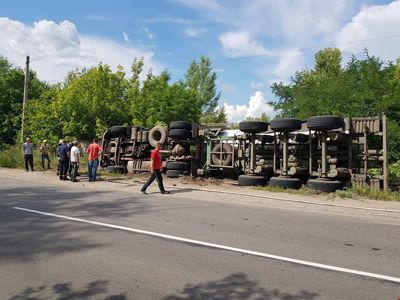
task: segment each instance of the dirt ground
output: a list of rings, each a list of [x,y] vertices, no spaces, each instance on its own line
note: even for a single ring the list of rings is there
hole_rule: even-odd
[[[333,213],[343,215],[373,218],[380,222],[400,224],[400,202],[388,201],[381,201],[366,199],[356,199],[334,198],[330,195],[303,195],[284,193],[275,193],[259,190],[252,187],[244,187],[238,186],[237,181],[224,179],[202,178],[168,178],[164,176],[164,182],[166,189],[171,191],[171,194],[177,197],[201,199],[205,201],[222,202],[230,202],[235,204],[265,206],[281,209],[292,209],[318,213]],[[0,168],[0,182],[2,178],[15,179],[19,181],[27,181],[48,186],[54,186],[72,189],[86,189],[108,191],[117,191],[133,193],[139,193],[141,187],[147,178],[148,174],[131,174],[116,176],[109,176],[101,175],[98,182],[88,182],[87,177],[81,177],[80,182],[74,183],[70,181],[60,181],[54,170],[27,172],[23,170]],[[156,182],[147,190],[151,194],[159,193]]]

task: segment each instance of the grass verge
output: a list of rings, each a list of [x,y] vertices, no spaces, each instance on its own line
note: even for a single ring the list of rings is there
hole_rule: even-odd
[[[266,187],[255,187],[255,189],[260,190],[278,193],[286,193],[298,195],[327,195],[331,198],[339,198],[356,199],[365,198],[374,200],[389,201],[400,201],[400,192],[394,191],[383,191],[366,187],[359,187],[357,186],[336,191],[336,192],[328,194],[315,190],[306,187],[302,187],[300,190],[287,189],[276,187],[264,186]]]

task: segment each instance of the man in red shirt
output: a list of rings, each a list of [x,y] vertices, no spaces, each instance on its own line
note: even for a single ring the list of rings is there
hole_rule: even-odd
[[[86,151],[88,154],[88,174],[89,182],[96,181],[96,175],[99,162],[99,155],[102,150],[102,147],[98,144],[98,140],[96,137],[93,141],[93,143],[89,145]]]
[[[155,149],[151,151],[151,174],[150,176],[144,185],[141,189],[141,193],[146,194],[146,190],[149,185],[156,179],[157,179],[158,184],[161,194],[167,194],[171,193],[169,191],[165,191],[163,184],[162,176],[161,173],[162,163],[160,153],[161,148],[162,150],[163,144],[158,142]]]

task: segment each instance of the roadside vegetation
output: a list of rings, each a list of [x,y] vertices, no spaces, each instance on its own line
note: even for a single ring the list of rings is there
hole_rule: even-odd
[[[332,199],[337,198],[360,199],[365,198],[374,200],[389,201],[400,201],[400,192],[396,191],[383,191],[366,187],[362,187],[354,186],[356,187],[347,188],[343,190],[338,190],[335,192],[327,195]],[[260,190],[277,193],[283,193],[281,192],[297,195],[324,195],[325,193],[305,187],[303,187],[299,190],[287,189],[276,187],[264,186],[266,187],[256,187],[257,190]]]

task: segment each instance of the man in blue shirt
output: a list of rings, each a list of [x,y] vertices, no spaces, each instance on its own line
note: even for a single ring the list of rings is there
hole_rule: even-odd
[[[59,176],[60,180],[68,180],[67,177],[67,173],[69,165],[70,155],[70,148],[67,143],[66,139],[63,139],[61,144],[58,149],[60,162],[60,169]]]

